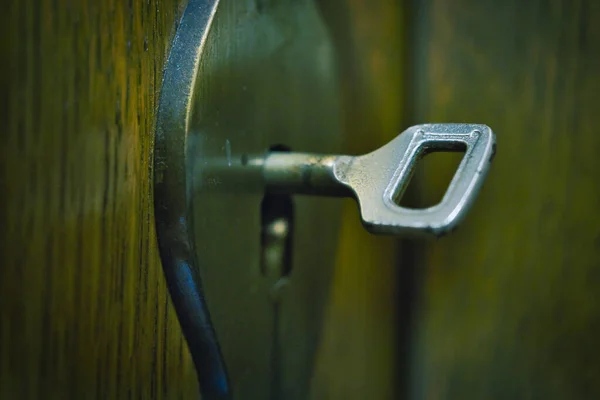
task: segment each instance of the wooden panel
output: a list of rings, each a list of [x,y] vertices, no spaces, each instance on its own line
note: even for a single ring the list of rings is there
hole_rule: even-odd
[[[600,398],[600,299],[600,221],[597,210],[600,200],[599,174],[600,170],[597,99],[600,88],[600,3],[592,1],[515,1],[434,0],[417,2],[416,43],[417,112],[415,119],[433,121],[469,121],[489,124],[498,135],[498,152],[488,180],[474,208],[463,226],[453,235],[427,246],[423,255],[426,265],[414,343],[413,398],[504,399],[510,398],[583,399]],[[442,174],[434,172],[445,165],[436,164],[425,172],[422,188],[424,198],[440,188]]]
[[[312,392],[314,399],[395,399],[396,380],[397,330],[398,244],[397,238],[370,235],[361,224],[355,201],[346,200],[340,229],[331,299],[327,308],[324,334],[315,370]],[[321,2],[324,17],[329,24],[337,51],[343,96],[345,146],[347,154],[363,154],[382,146],[403,130],[404,70],[403,66],[404,6],[396,0],[362,0],[342,1],[331,0]]]
[[[184,0],[76,1],[27,0],[9,2],[1,24],[4,35],[2,87],[5,113],[1,151],[3,200],[0,213],[2,265],[0,272],[0,398],[197,398],[195,373],[167,294],[156,246],[151,192],[152,128],[163,64]],[[355,204],[347,202],[340,238],[331,305],[326,309],[327,321],[312,387],[314,398],[393,398],[396,265],[396,240],[369,236],[360,225]],[[362,1],[321,3],[339,51],[345,109],[348,152],[366,152],[385,143],[401,130],[402,103],[401,8],[392,0],[370,2]]]
[[[151,188],[152,124],[166,51],[183,2],[174,0],[143,0],[68,1],[10,1],[2,19],[6,46],[2,85],[8,95],[2,140],[2,267],[0,271],[1,314],[0,343],[0,398],[105,398],[128,397],[144,398],[197,396],[195,374],[173,310],[168,299],[155,242]]]

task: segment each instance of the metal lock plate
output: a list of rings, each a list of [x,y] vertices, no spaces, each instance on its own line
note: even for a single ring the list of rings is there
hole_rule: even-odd
[[[196,281],[200,275],[206,300],[236,398],[253,399],[279,398],[306,399],[330,281],[340,212],[340,201],[322,198],[298,197],[293,199],[294,219],[289,282],[274,302],[271,294],[280,277],[261,273],[261,205],[263,190],[258,177],[247,176],[240,182],[232,182],[205,169],[213,160],[222,160],[233,167],[243,168],[249,156],[266,152],[273,145],[282,144],[294,150],[339,153],[341,149],[340,102],[332,44],[313,1],[212,1],[190,0],[178,29],[165,74],[158,117],[155,161],[157,226],[163,260],[168,284],[189,298],[172,298],[184,311],[178,313],[194,356],[194,330],[205,322],[204,315],[194,316]]]
[[[193,139],[192,153],[197,159],[193,175],[196,179],[193,212],[196,249],[202,258],[201,273],[209,306],[235,391],[239,398],[265,398],[305,399],[329,284],[336,242],[338,203],[332,200],[309,198],[294,198],[294,219],[290,281],[275,303],[270,293],[280,277],[263,275],[261,265],[261,216],[262,186],[253,182],[222,182],[223,178],[201,170],[217,157],[241,169],[248,155],[264,153],[272,146],[279,144],[309,151],[339,151],[341,140],[338,112],[338,94],[332,48],[313,1],[249,2],[221,1],[200,60],[196,84],[198,89],[190,122]]]
[[[167,283],[197,370],[202,393],[210,397],[231,398],[227,369],[239,398],[305,399],[307,392],[329,287],[340,214],[339,203],[321,198],[290,198],[291,194],[355,197],[365,229],[375,233],[440,236],[452,230],[464,217],[478,193],[495,152],[495,137],[489,126],[471,124],[428,124],[411,127],[380,149],[361,156],[339,155],[341,140],[338,87],[332,46],[313,2],[204,2],[191,0],[178,29],[167,65],[157,120],[155,172],[156,216],[159,244]],[[440,204],[421,210],[404,208],[399,203],[418,159],[430,151],[465,151],[465,155]],[[283,148],[302,151],[285,152]]]

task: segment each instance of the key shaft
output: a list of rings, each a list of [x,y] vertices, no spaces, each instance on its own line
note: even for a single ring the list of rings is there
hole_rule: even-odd
[[[267,191],[275,193],[287,193],[322,196],[343,197],[352,197],[353,193],[349,187],[340,181],[336,175],[336,167],[345,162],[349,163],[354,158],[350,156],[325,155],[306,153],[280,152],[272,152],[267,155],[264,162],[262,174]]]

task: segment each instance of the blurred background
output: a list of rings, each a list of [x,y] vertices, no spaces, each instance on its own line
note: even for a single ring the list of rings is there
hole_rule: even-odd
[[[497,134],[498,152],[483,190],[461,228],[436,242],[371,236],[362,229],[353,202],[344,202],[329,299],[323,306],[325,317],[310,385],[311,399],[600,399],[600,171],[597,98],[600,90],[600,2],[589,0],[346,0],[300,1],[316,5],[333,44],[340,80],[344,151],[359,155],[382,145],[410,125],[428,122],[468,122],[488,124]],[[193,367],[166,289],[156,244],[152,194],[153,125],[164,62],[186,0],[75,1],[8,0],[2,18],[2,186],[0,296],[0,398],[194,398],[198,391]],[[410,187],[407,200],[414,206],[432,205],[441,197],[459,160],[454,155],[433,155],[423,160]],[[254,0],[260,8],[287,7],[289,0]]]

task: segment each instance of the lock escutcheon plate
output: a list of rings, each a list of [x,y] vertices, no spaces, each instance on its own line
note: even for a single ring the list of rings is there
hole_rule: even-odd
[[[248,176],[242,182],[228,181],[228,175],[214,174],[210,166],[223,159],[226,167],[242,169],[250,156],[265,153],[272,145],[281,144],[304,151],[340,153],[342,143],[339,90],[332,44],[314,2],[265,2],[257,9],[255,2],[190,0],[178,28],[166,66],[157,117],[155,149],[155,207],[158,241],[166,280],[199,375],[202,392],[224,393],[224,372],[218,360],[222,355],[237,398],[269,398],[304,399],[308,397],[309,384],[332,272],[341,206],[339,201],[304,197],[294,199],[295,218],[290,283],[281,294],[277,322],[274,317],[270,293],[277,280],[261,274],[260,210],[263,188],[260,176]],[[279,347],[291,350],[281,356],[278,377],[273,377],[274,358]],[[221,353],[216,346],[216,336],[220,343]]]

